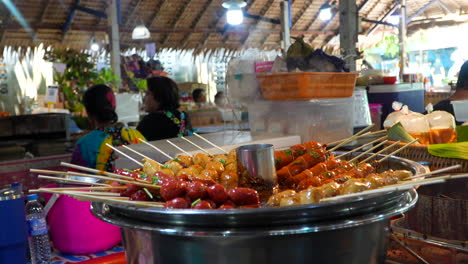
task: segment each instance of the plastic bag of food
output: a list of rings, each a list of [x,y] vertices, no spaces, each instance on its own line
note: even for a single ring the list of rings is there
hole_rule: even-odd
[[[457,135],[456,128],[455,119],[453,115],[445,111],[431,111],[426,117],[429,123],[430,129],[430,143],[433,144],[452,143],[457,142]]]
[[[408,133],[413,137],[419,139],[419,144],[423,144],[427,145],[430,144],[430,135],[429,137],[430,128],[429,123],[425,115],[415,112],[411,112],[404,115],[399,121],[403,126]]]
[[[387,130],[397,123],[398,123],[400,119],[404,116],[404,113],[400,110],[402,110],[403,104],[399,102],[395,101],[392,103],[392,107],[394,110],[394,112],[390,113],[385,120],[383,124],[384,128]],[[410,112],[409,111],[407,108],[407,106],[405,106],[406,112]]]

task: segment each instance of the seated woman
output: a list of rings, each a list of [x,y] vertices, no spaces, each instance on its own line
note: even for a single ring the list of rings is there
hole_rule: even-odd
[[[148,141],[158,140],[183,136],[187,136],[192,134],[192,129],[189,117],[187,113],[177,110],[180,106],[179,101],[178,88],[176,83],[170,78],[162,76],[158,76],[147,79],[147,91],[143,100],[143,108],[148,113],[140,122],[137,127],[137,130],[141,132]]]
[[[114,168],[115,153],[110,148],[106,146],[106,143],[115,146],[127,145],[131,144],[140,143],[138,138],[145,139],[140,132],[132,128],[127,127],[120,123],[117,123],[118,117],[115,111],[116,103],[115,95],[110,87],[101,84],[93,86],[86,90],[83,96],[83,103],[85,107],[91,127],[93,130],[78,140],[72,155],[71,163],[100,170],[113,172]]]
[[[117,122],[118,117],[115,111],[116,99],[112,89],[103,84],[93,86],[86,90],[83,96],[83,103],[87,112],[89,121],[93,130],[78,140],[72,155],[71,163],[104,171],[114,171],[113,162],[115,158],[114,151],[105,145],[105,143],[115,146],[126,145],[134,143],[139,143],[138,138],[145,139],[137,130],[126,127]],[[67,196],[59,196],[57,200],[52,199],[52,206],[48,214],[48,221],[50,228],[50,235],[55,248],[63,253],[76,254],[93,254],[113,247],[121,241],[120,231],[119,227],[103,222],[90,213],[91,202],[80,201]],[[70,178],[79,178],[88,182],[95,181],[95,178],[71,176]],[[45,196],[47,201],[51,196]],[[54,184],[47,187],[55,187]]]
[[[439,110],[446,111],[450,113],[455,116],[454,110],[451,101],[460,100],[468,100],[468,61],[466,61],[462,66],[459,72],[455,93],[451,95],[448,99],[443,100],[434,105],[433,110]],[[461,122],[457,122],[457,126],[461,124]]]

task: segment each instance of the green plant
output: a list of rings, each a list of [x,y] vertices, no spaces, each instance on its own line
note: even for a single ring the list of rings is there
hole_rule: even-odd
[[[62,63],[66,64],[66,68],[63,74],[56,72],[54,75],[54,80],[61,88],[65,98],[65,107],[72,112],[80,112],[83,110],[83,106],[80,101],[83,93],[87,86],[92,85],[99,75],[96,71],[95,66],[90,55],[72,50],[62,50],[58,49],[46,52],[44,59],[53,62]]]
[[[146,79],[142,79],[133,77],[130,77],[130,81],[137,87],[140,92],[145,92],[147,89],[147,84]]]
[[[118,76],[114,74],[113,70],[110,68],[104,68],[99,71],[98,76],[94,81],[97,84],[105,84],[112,88],[115,92],[116,91],[119,89],[117,87],[119,80]]]
[[[386,36],[378,45],[382,46],[382,48],[384,51],[384,55],[389,58],[392,59],[397,57],[398,56],[400,47],[399,46],[399,41],[397,36],[395,35],[389,35],[391,36]]]

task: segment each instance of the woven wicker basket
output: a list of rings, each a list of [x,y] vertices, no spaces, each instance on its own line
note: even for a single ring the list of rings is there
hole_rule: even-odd
[[[428,162],[428,165],[431,171],[434,170],[460,164],[461,168],[450,172],[464,173],[468,172],[468,160],[463,159],[449,158],[434,156],[428,152],[427,146],[423,145],[412,145],[395,154],[396,156],[404,158],[418,162]],[[401,143],[396,145],[388,150],[388,153],[392,152],[400,148],[407,143]],[[389,141],[384,145],[389,146],[395,142]]]

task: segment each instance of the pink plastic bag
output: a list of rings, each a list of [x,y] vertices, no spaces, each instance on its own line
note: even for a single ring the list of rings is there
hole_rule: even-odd
[[[120,228],[102,221],[97,218],[91,213],[90,208],[91,202],[83,202],[67,196],[62,195],[57,200],[50,210],[47,218],[50,229],[49,233],[55,248],[63,253],[76,254],[91,254],[104,251],[117,245],[121,240]],[[46,201],[50,199],[51,195],[45,195]],[[46,187],[51,187],[51,184]]]

